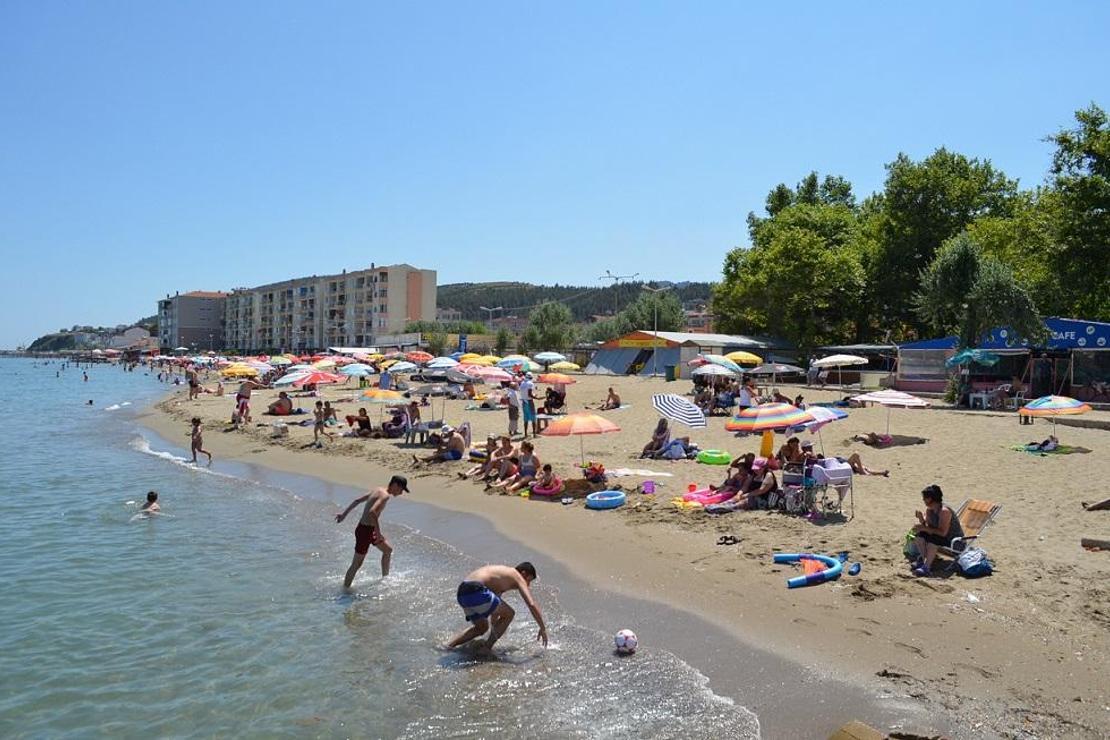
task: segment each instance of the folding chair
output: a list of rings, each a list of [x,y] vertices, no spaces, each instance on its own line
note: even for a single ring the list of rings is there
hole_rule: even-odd
[[[957,509],[956,513],[964,533],[963,537],[954,539],[949,547],[938,547],[938,552],[951,558],[955,559],[980,537],[982,533],[994,520],[1002,508],[1001,504],[983,500],[968,499],[963,501]]]

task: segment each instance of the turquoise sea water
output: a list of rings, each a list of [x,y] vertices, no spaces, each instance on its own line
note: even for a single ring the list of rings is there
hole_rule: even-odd
[[[394,574],[383,582],[371,555],[350,597],[339,590],[351,555],[353,526],[334,524],[335,503],[290,487],[254,482],[244,467],[216,462],[212,469],[191,467],[183,459],[186,430],[172,444],[140,430],[134,415],[166,390],[140,368],[131,374],[111,366],[92,366],[87,384],[73,366],[55,377],[60,365],[0,359],[0,404],[12,412],[0,432],[5,457],[0,489],[0,731],[3,737],[274,736],[351,737],[756,737],[759,724],[749,711],[711,693],[703,676],[668,652],[646,647],[629,660],[613,656],[610,636],[581,626],[560,609],[556,591],[540,581],[536,592],[552,627],[552,648],[544,652],[533,640],[536,628],[521,603],[516,623],[500,644],[499,660],[482,661],[436,648],[464,624],[452,597],[459,578],[482,561],[396,523],[388,530],[398,552]],[[160,491],[165,517],[134,517],[149,489]]]

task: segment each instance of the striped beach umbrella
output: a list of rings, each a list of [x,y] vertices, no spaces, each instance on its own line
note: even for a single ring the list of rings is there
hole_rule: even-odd
[[[725,356],[716,354],[703,354],[702,356],[708,363],[726,368],[738,374],[744,371],[735,361]]]
[[[604,417],[587,412],[578,412],[563,417],[551,422],[540,434],[544,436],[578,436],[602,434],[621,431],[620,427]],[[582,463],[584,464],[584,443],[580,438],[580,454]]]
[[[848,417],[848,413],[837,408],[822,406],[811,406],[806,409],[815,420],[801,425],[812,433],[816,432],[818,434],[823,454],[823,438],[820,432],[821,428],[832,422],[841,420]]]
[[[809,411],[800,409],[790,404],[784,403],[765,403],[742,410],[738,415],[731,418],[726,424],[726,430],[737,432],[760,432],[770,430],[784,429],[813,421],[813,416]]]
[[[1053,436],[1056,436],[1056,416],[1082,414],[1091,411],[1091,407],[1087,404],[1072,398],[1064,396],[1049,395],[1038,398],[1030,402],[1020,409],[1018,413],[1026,416],[1050,418],[1053,424]]]
[[[684,397],[674,394],[654,394],[652,398],[652,405],[663,417],[692,428],[705,428],[707,425],[704,413],[699,407]]]

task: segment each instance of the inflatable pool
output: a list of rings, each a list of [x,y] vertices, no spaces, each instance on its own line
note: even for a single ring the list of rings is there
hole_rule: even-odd
[[[625,503],[626,497],[622,491],[614,490],[609,490],[591,493],[586,498],[586,507],[594,509],[610,509],[619,507]]]
[[[696,459],[699,463],[715,465],[728,465],[731,461],[731,456],[726,451],[720,450],[702,450],[697,454]]]
[[[553,478],[551,487],[547,488],[534,484],[531,488],[532,494],[540,496],[553,496],[562,493],[564,489],[564,483],[558,478]]]
[[[796,554],[777,553],[773,555],[773,563],[791,563],[806,560],[818,561],[826,565],[825,569],[814,573],[794,577],[787,580],[787,585],[789,589],[819,584],[839,578],[842,572],[843,564],[838,558],[822,555],[804,553]]]
[[[711,489],[704,489],[692,492],[686,494],[682,497],[683,501],[701,504],[702,506],[722,503],[734,497],[737,492],[724,490],[720,491],[715,491]]]

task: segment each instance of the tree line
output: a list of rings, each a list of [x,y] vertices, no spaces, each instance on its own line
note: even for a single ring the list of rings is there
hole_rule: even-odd
[[[956,333],[964,344],[973,344],[987,328],[1006,324],[1030,339],[1044,330],[1038,316],[1057,315],[1096,320],[1110,320],[1110,126],[1105,112],[1095,104],[1076,112],[1074,125],[1047,137],[1056,146],[1045,183],[1025,190],[991,163],[941,148],[918,162],[901,153],[887,165],[883,190],[858,201],[849,182],[840,176],[811,173],[793,187],[780,183],[767,194],[763,215],[748,214],[749,246],[730,250],[724,261],[721,282],[714,287],[712,305],[720,332],[779,335],[807,350],[821,345],[880,340],[896,341]]]

